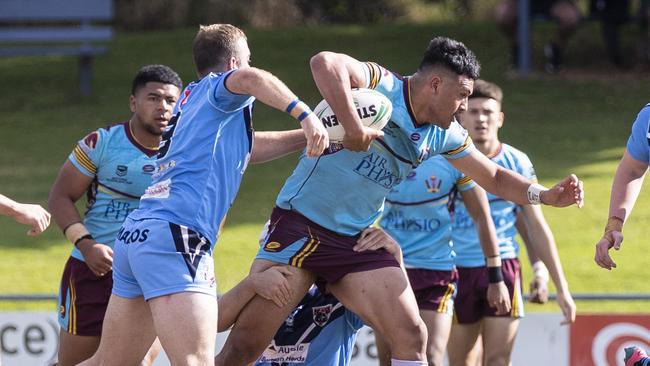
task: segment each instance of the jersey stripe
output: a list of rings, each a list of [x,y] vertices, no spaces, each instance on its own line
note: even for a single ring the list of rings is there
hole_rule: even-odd
[[[470,137],[468,135],[464,143],[459,147],[457,148],[444,153],[442,155],[449,156],[455,155],[460,153],[466,149],[470,146],[472,142]]]
[[[81,165],[86,169],[93,174],[97,174],[97,169],[96,167],[86,153],[81,149],[79,145],[77,145],[74,150],[74,155],[77,160],[79,163]]]

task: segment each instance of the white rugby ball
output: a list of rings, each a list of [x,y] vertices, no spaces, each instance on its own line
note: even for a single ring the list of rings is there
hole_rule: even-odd
[[[362,124],[373,129],[381,130],[387,124],[391,117],[392,111],[392,104],[388,98],[375,90],[359,88],[361,89],[352,89],[352,98]],[[332,110],[326,100],[322,100],[313,111],[323,124],[328,132],[330,142],[335,143],[342,143],[345,132],[337,117]]]

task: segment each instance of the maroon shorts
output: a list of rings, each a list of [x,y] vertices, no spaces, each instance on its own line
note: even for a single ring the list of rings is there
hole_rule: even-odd
[[[456,295],[456,290],[458,275],[455,270],[451,271],[429,270],[423,269],[407,268],[407,273],[410,284],[413,290],[420,310],[428,310],[451,315],[453,314],[454,303],[454,299]]]
[[[510,313],[502,315],[496,315],[496,309],[489,306],[487,299],[487,291],[489,283],[487,267],[458,267],[458,290],[455,302],[455,317],[459,324],[468,324],[473,323],[487,316],[495,316],[519,318],[524,316],[523,302],[521,286],[521,277],[520,264],[518,259],[506,259],[502,261],[502,270],[504,281],[510,295],[512,309]]]
[[[111,271],[102,277],[96,276],[84,262],[71,256],[67,262],[62,277],[58,302],[58,320],[61,328],[71,334],[83,336],[101,336],[103,320],[111,293],[113,283]]]
[[[255,259],[262,259],[306,269],[330,283],[334,282],[347,274],[372,270],[387,267],[400,267],[394,256],[382,249],[374,251],[355,252],[352,248],[356,243],[359,236],[344,236],[322,227],[296,212],[275,207],[271,216],[267,238],[263,242]]]

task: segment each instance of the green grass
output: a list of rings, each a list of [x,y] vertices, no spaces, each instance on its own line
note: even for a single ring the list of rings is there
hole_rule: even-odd
[[[399,73],[408,74],[415,69],[428,39],[439,33],[462,40],[476,52],[483,65],[482,77],[499,83],[504,89],[506,122],[501,134],[502,140],[526,151],[534,162],[542,184],[551,184],[572,171],[584,179],[587,203],[585,208],[543,209],[555,235],[571,289],[575,292],[650,292],[650,284],[644,281],[650,274],[645,254],[650,217],[650,202],[646,187],[625,230],[626,239],[622,251],[614,254],[619,268],[611,272],[600,269],[593,263],[594,244],[600,236],[606,216],[612,176],[637,112],[648,100],[648,77],[640,73],[616,73],[603,63],[604,52],[596,28],[584,28],[572,42],[566,73],[558,76],[533,75],[525,78],[512,77],[507,69],[507,45],[490,23],[450,23],[431,25],[391,25],[364,27],[350,26],[248,31],[254,65],[274,72],[305,100],[314,105],[320,98],[309,74],[308,58],[319,50],[333,50],[348,53],[362,60],[374,60]],[[5,87],[0,103],[0,192],[19,200],[45,204],[49,189],[59,169],[77,140],[90,130],[127,119],[129,115],[127,102],[131,79],[138,67],[148,63],[165,63],[178,71],[186,83],[194,78],[190,51],[195,29],[177,31],[133,34],[118,33],[107,55],[96,59],[94,66],[94,95],[83,99],[77,92],[76,60],[69,58],[0,59],[0,77]],[[229,289],[246,274],[256,250],[258,233],[269,214],[277,192],[295,164],[296,155],[269,164],[250,167],[216,250],[216,268],[220,292]],[[25,229],[6,218],[0,218],[0,293],[55,293],[70,247],[55,225],[37,239],[24,236]],[[253,122],[258,130],[294,128],[296,123],[280,113],[258,106]],[[579,311],[643,311],[648,304],[643,302],[579,302]],[[0,309],[54,309],[53,303],[0,303]],[[543,306],[527,305],[528,311],[558,311],[555,304]],[[544,41],[537,38],[535,63],[539,66],[539,44]],[[525,265],[525,277],[530,278],[530,269]]]

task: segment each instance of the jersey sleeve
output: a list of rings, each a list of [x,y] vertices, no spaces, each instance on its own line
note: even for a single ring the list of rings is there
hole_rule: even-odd
[[[102,153],[104,149],[104,144],[108,141],[107,130],[105,129],[99,129],[90,133],[80,140],[78,142],[68,158],[70,161],[80,172],[89,177],[93,177],[98,173],[98,168],[101,164]]]
[[[639,113],[632,127],[632,131],[627,143],[627,152],[636,160],[646,163],[650,163],[650,105],[642,109]]]
[[[463,192],[473,188],[476,186],[476,183],[470,178],[466,176],[461,174],[461,175],[458,179],[455,184],[459,191]]]
[[[537,182],[536,174],[532,163],[528,156],[522,152],[518,160],[518,165],[517,170],[519,174],[532,181]]]
[[[448,159],[457,159],[466,156],[475,149],[471,139],[468,134],[468,133],[458,122],[454,121],[447,130],[445,142],[444,143],[442,156]]]
[[[236,69],[222,74],[209,74],[211,84],[210,85],[209,99],[212,106],[218,110],[227,113],[239,110],[251,104],[255,99],[253,96],[231,92],[226,85],[226,80],[238,70]]]
[[[366,83],[363,87],[366,88],[376,90],[383,94],[392,94],[398,86],[395,75],[387,69],[374,62],[364,62],[362,65]]]

